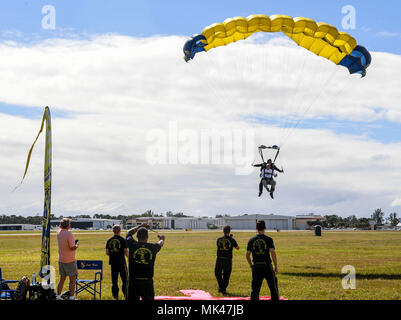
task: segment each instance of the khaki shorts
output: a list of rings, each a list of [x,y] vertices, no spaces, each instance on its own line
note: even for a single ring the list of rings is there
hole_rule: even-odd
[[[59,272],[60,276],[77,276],[78,272],[77,268],[77,264],[75,260],[74,262],[69,263],[65,263],[59,262]]]

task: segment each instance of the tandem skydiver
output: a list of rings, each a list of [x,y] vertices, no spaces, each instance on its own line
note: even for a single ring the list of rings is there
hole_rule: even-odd
[[[273,164],[271,159],[267,159],[269,160],[260,164],[252,165],[255,167],[260,167],[260,174],[261,180],[259,184],[259,197],[262,195],[263,191],[263,185],[270,194],[270,196],[273,200],[273,194],[275,189],[276,183],[277,182],[273,179],[278,175],[273,171],[277,171],[281,173],[285,172],[284,171],[276,167],[274,163]],[[269,191],[268,185],[272,185]]]

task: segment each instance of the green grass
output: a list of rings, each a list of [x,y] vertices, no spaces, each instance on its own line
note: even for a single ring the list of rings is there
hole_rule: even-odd
[[[319,299],[323,300],[346,299],[401,299],[401,232],[386,232],[368,231],[339,232],[323,232],[323,237],[315,237],[312,232],[280,232],[268,233],[275,241],[279,267],[278,279],[280,295],[292,300],[301,299]],[[214,275],[214,268],[216,251],[215,244],[216,238],[221,235],[221,231],[195,232],[165,232],[166,244],[157,256],[154,277],[156,295],[180,295],[179,289],[201,289],[209,292],[214,296],[222,296],[217,291],[217,285]],[[7,279],[17,279],[25,275],[31,276],[33,272],[37,273],[39,268],[41,236],[28,233],[24,236],[10,235],[0,235],[0,266],[3,270],[3,277]],[[104,232],[73,232],[80,241],[76,259],[103,260],[104,264],[103,299],[111,299],[111,286],[110,269],[105,251],[105,243],[112,234]],[[251,232],[234,232],[234,236],[240,246],[240,250],[234,252],[233,267],[228,293],[233,296],[250,296],[251,275],[250,270],[245,258],[246,245],[249,238],[255,234]],[[346,265],[355,266],[357,277],[355,290],[343,290],[341,283],[341,268]],[[51,261],[58,273],[57,252],[57,245],[55,236],[52,232],[51,243]],[[260,295],[271,295],[265,282]],[[150,233],[151,241],[157,241],[155,234]],[[81,294],[80,299],[90,298]]]

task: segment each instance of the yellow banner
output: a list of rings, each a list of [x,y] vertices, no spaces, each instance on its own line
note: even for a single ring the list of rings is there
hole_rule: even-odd
[[[52,154],[51,131],[51,118],[50,111],[49,107],[46,107],[44,113],[42,120],[40,131],[38,133],[36,138],[29,151],[26,163],[25,170],[23,177],[20,184],[21,185],[27,173],[32,153],[34,146],[43,130],[45,121],[46,123],[46,130],[45,153],[44,176],[44,207],[42,223],[42,240],[41,253],[40,270],[39,275],[42,277],[46,276],[42,274],[42,268],[50,264],[50,226],[51,204],[51,186],[52,164]]]

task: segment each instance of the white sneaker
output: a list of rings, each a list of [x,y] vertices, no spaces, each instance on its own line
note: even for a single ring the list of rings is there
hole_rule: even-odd
[[[76,300],[75,297],[76,296],[71,296],[70,295],[69,300]]]
[[[62,300],[61,295],[56,295],[56,300]]]

